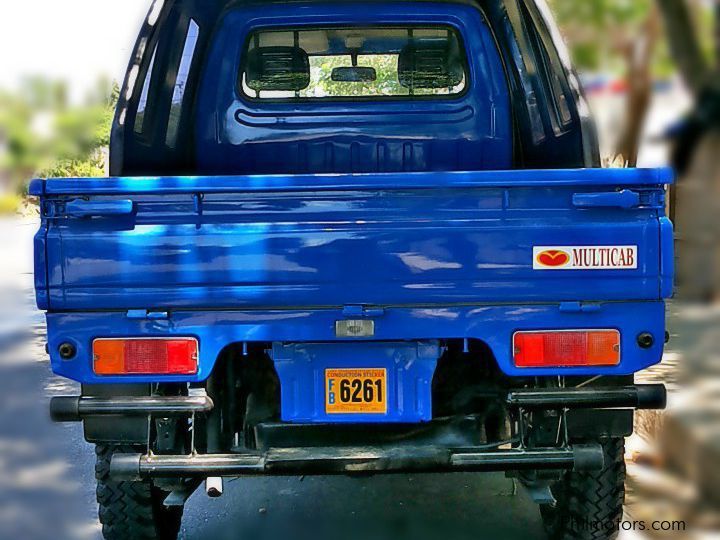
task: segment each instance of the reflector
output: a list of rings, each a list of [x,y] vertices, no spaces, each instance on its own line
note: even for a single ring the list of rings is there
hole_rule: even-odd
[[[93,360],[94,372],[99,375],[159,374],[164,375],[185,375],[197,373],[198,351],[198,343],[195,338],[147,339],[128,339],[96,339],[93,343]]]
[[[566,330],[564,331],[524,331],[516,332],[513,337],[513,354],[516,367],[526,368],[549,367],[610,366],[617,366],[620,361],[620,333],[616,330]]]

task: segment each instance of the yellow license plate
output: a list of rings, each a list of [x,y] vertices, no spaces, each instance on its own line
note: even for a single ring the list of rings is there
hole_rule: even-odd
[[[325,370],[326,392],[326,414],[387,414],[387,369],[361,369],[329,369]]]

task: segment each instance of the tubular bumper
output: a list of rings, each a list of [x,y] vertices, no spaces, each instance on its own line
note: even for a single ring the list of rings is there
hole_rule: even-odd
[[[101,398],[97,397],[64,396],[52,398],[50,402],[50,415],[52,420],[56,422],[69,422],[80,421],[86,416],[109,415],[117,415],[140,416],[148,415],[163,416],[178,416],[195,413],[206,413],[213,409],[213,401],[208,396],[178,396],[166,397],[162,396]]]
[[[615,408],[638,409],[665,409],[667,393],[664,384],[638,385],[606,388],[598,387],[530,389],[513,390],[508,395],[506,401],[509,406],[527,409],[611,409]],[[197,413],[206,413],[212,410],[214,405],[208,396],[183,396],[163,397],[159,396],[102,398],[96,397],[62,396],[52,398],[50,402],[50,414],[53,421],[58,422],[80,421],[87,416],[108,415],[153,416],[174,416]]]
[[[511,391],[507,397],[507,403],[511,406],[527,409],[610,409],[614,408],[637,409],[665,409],[667,400],[667,392],[664,384],[651,384],[609,388],[595,387],[531,389],[523,389]]]
[[[166,455],[115,454],[112,459],[110,473],[117,479],[137,480],[150,477],[180,478],[218,476],[240,476],[314,474],[346,474],[376,472],[389,473],[414,472],[475,472],[479,471],[557,469],[592,470],[600,469],[605,465],[601,445],[577,445],[562,449],[515,449],[491,451],[481,448],[450,449],[427,446],[408,448],[361,447],[353,448],[279,448],[256,454]]]

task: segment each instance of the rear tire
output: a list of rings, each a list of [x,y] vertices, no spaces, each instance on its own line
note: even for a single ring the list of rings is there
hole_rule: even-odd
[[[115,446],[97,445],[95,474],[97,483],[96,495],[99,507],[99,518],[102,525],[103,536],[107,540],[176,540],[179,531],[183,511],[181,507],[165,508],[163,502],[168,493],[156,487],[149,481],[113,481],[109,474],[110,463],[113,453],[137,453],[139,449],[129,446]]]
[[[604,450],[605,464],[603,470],[588,472],[567,472],[563,479],[551,486],[551,490],[557,502],[556,506],[541,506],[541,513],[550,540],[612,540],[618,536],[618,526],[623,514],[625,470],[624,455],[624,438],[610,438],[600,440]]]

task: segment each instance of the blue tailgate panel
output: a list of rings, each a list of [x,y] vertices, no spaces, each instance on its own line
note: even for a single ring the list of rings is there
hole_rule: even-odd
[[[589,170],[585,171],[527,171],[351,175],[294,177],[276,176],[85,180],[52,180],[33,189],[45,192],[47,281],[38,275],[41,307],[56,310],[289,307],[307,306],[453,304],[634,300],[659,300],[667,264],[661,264],[661,218],[664,211],[663,184],[671,178],[660,171]],[[628,269],[538,271],[533,268],[533,249],[538,246],[637,246],[638,268]],[[614,192],[619,189],[635,190],[644,200],[636,207],[578,207],[573,202],[579,195]],[[74,215],[67,208],[82,196],[90,196],[96,216]],[[126,208],[128,202],[132,211],[124,215],[111,214]],[[105,216],[96,203],[110,205]]]
[[[672,226],[664,215],[664,185],[673,181],[667,170],[595,170],[324,175],[35,180],[30,189],[42,200],[43,224],[35,240],[37,303],[47,311],[50,351],[54,372],[87,383],[205,381],[221,351],[232,343],[256,342],[285,344],[275,351],[285,399],[295,400],[298,393],[285,382],[313,376],[313,369],[302,371],[289,359],[312,353],[318,366],[342,367],[346,363],[376,362],[372,342],[422,342],[464,338],[481,340],[490,347],[501,370],[511,376],[630,374],[661,361],[665,298],[672,293]],[[195,336],[200,342],[200,370],[194,376],[155,376],[97,377],[92,371],[91,341],[97,337]],[[610,367],[517,369],[512,363],[511,340],[515,330],[571,329],[619,329],[622,335],[622,364]],[[637,264],[624,269],[538,269],[535,249],[556,246],[630,246],[636,250]],[[371,339],[339,339],[334,332],[336,321],[366,314],[358,306],[373,308],[376,332]],[[321,418],[316,379],[311,386],[315,401],[294,410],[288,418]],[[418,389],[414,406],[397,413],[418,419],[428,414],[428,400]],[[353,343],[338,355],[297,343]],[[66,340],[77,346],[77,357],[69,361],[58,358],[57,347]],[[646,331],[657,337],[651,349],[638,348],[635,336]],[[437,356],[423,364],[422,373],[410,373],[412,380],[427,380],[425,368],[434,367]]]

